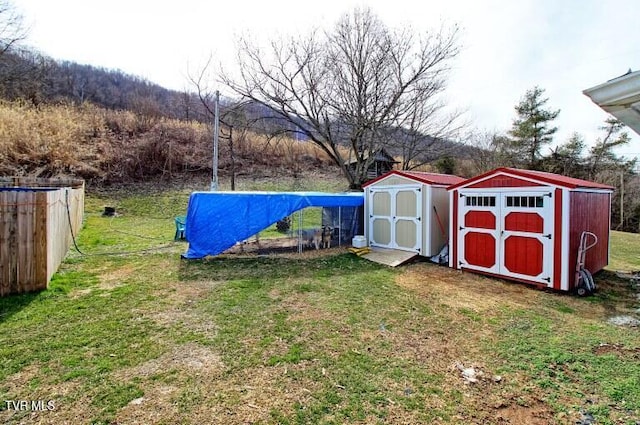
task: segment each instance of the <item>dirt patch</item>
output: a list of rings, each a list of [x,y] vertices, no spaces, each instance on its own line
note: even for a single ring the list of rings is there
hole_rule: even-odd
[[[215,337],[218,328],[211,318],[205,317],[196,309],[198,302],[208,296],[212,289],[221,282],[216,281],[187,281],[159,289],[158,294],[166,305],[156,305],[156,309],[149,311],[140,311],[140,314],[148,317],[152,320],[160,325],[165,327],[177,325],[204,334],[207,338],[211,338]]]
[[[208,348],[194,343],[189,343],[184,345],[176,346],[170,351],[157,358],[131,368],[123,369],[117,372],[116,377],[123,379],[130,379],[133,377],[140,377],[147,378],[159,373],[168,371],[175,369],[191,373],[205,373],[210,376],[219,375],[224,369],[224,365],[219,355]]]
[[[628,348],[622,345],[618,344],[601,344],[593,349],[594,354],[599,355],[604,355],[613,354],[620,357],[629,357],[633,358],[640,359],[640,347]]]
[[[313,395],[320,387],[322,383],[303,378],[297,372],[303,369],[321,367],[313,361],[306,361],[293,365],[283,365],[271,367],[257,367],[244,370],[228,380],[215,382],[210,390],[217,392],[225,391],[226,406],[222,410],[220,418],[215,419],[215,423],[245,423],[268,422],[271,418],[271,411],[277,410],[287,415],[292,414],[294,405],[310,405],[313,401]],[[195,423],[205,423],[211,420],[204,409],[200,409],[196,414]],[[323,379],[329,379],[328,375]]]
[[[334,246],[330,248],[316,250],[315,248],[307,245],[303,246],[302,252],[298,252],[298,239],[295,237],[283,237],[285,238],[254,239],[239,243],[222,254],[235,257],[240,256],[269,255],[274,254],[283,258],[296,258],[309,259],[335,255],[346,252],[347,246]]]
[[[168,421],[180,415],[180,411],[178,405],[173,401],[176,395],[179,391],[178,387],[164,385],[153,386],[145,387],[144,396],[137,399],[133,400],[119,411],[113,423],[140,424],[158,423]]]
[[[537,300],[543,293],[523,284],[510,283],[444,267],[426,263],[417,263],[406,267],[405,271],[396,278],[396,283],[401,286],[425,297],[432,299],[456,309],[468,309],[479,312],[484,312],[493,310],[499,306],[509,305],[519,307],[526,307]]]
[[[29,382],[33,379],[38,377],[41,373],[41,367],[37,364],[30,364],[25,367],[20,371],[9,376],[2,383],[3,387],[7,388],[8,393],[15,394],[20,394],[23,388],[27,387]]]
[[[140,398],[132,401],[118,412],[115,422],[131,424],[164,423],[179,423],[183,422],[214,424],[247,424],[273,421],[272,412],[277,411],[290,416],[296,403],[307,405],[313,402],[313,394],[319,387],[319,383],[296,377],[296,369],[317,366],[309,361],[303,364],[282,366],[248,368],[230,374],[214,375],[205,371],[189,379],[188,384],[175,385],[145,385],[145,394]]]
[[[21,371],[10,376],[3,383],[7,388],[6,397],[14,400],[43,401],[53,403],[53,410],[31,411],[24,416],[25,412],[9,410],[0,410],[0,423],[28,423],[49,424],[72,423],[89,423],[92,413],[87,407],[91,404],[91,399],[81,393],[81,385],[75,381],[64,381],[54,385],[42,383],[34,388],[30,385],[30,380],[42,377],[42,368],[35,363],[27,366]],[[67,398],[74,399],[73,403],[65,403]]]
[[[529,406],[515,405],[515,404],[498,409],[495,416],[497,423],[506,424],[516,424],[545,425],[555,422],[553,413],[551,411],[548,406],[541,402],[537,402]]]
[[[108,271],[100,275],[98,285],[89,287],[87,288],[72,290],[69,295],[72,298],[79,298],[91,294],[94,290],[109,291],[126,284],[123,282],[132,275],[133,275],[136,270],[132,265],[126,265],[124,267]]]
[[[98,286],[99,289],[108,290],[113,289],[124,284],[123,282],[133,274],[137,270],[131,265],[124,265],[126,266],[113,270],[109,271],[100,275],[100,283]]]
[[[331,320],[331,315],[327,311],[313,305],[308,299],[308,295],[303,293],[304,294],[292,294],[281,300],[280,304],[289,313],[287,320],[292,321],[312,321]]]
[[[619,326],[634,327],[640,327],[640,320],[634,317],[626,315],[621,316],[615,316],[608,319],[608,323]]]

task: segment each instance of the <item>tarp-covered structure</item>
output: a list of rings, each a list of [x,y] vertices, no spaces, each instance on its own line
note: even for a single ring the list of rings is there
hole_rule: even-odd
[[[193,192],[189,198],[186,223],[186,238],[189,243],[189,247],[183,258],[195,259],[219,254],[240,242],[256,234],[296,211],[309,207],[355,207],[362,206],[364,202],[363,193],[346,193],[298,192]]]

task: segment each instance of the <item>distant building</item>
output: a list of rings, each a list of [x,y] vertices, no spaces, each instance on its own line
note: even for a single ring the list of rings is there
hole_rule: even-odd
[[[367,179],[374,179],[394,169],[395,164],[400,163],[394,157],[387,152],[384,148],[380,148],[373,153],[374,159],[367,171]],[[357,160],[346,161],[350,170],[355,171]],[[364,159],[365,161],[369,159],[369,155],[365,155]]]

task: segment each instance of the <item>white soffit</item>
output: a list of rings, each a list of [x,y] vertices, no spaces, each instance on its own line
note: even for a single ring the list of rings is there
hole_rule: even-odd
[[[640,71],[633,72],[629,71],[627,74],[613,79],[607,82],[591,88],[584,90],[583,93],[604,110],[612,115],[625,124],[640,135]]]

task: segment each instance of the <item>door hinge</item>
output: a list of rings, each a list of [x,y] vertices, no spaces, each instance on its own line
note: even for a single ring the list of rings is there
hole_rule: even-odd
[[[459,230],[463,230],[465,229],[461,226],[460,225]]]
[[[421,221],[421,217],[417,217],[415,218],[419,221]]]
[[[552,235],[550,234],[546,234],[548,235],[544,235],[542,236],[551,240],[552,239]]]
[[[547,278],[543,278],[542,280],[547,281],[549,284],[551,280],[551,278],[549,277],[545,277]]]

